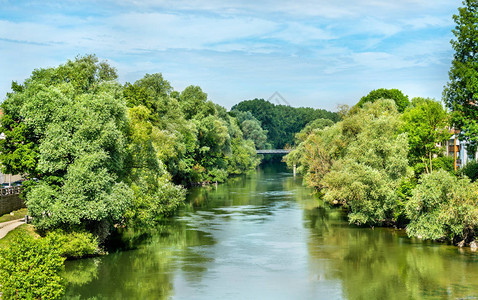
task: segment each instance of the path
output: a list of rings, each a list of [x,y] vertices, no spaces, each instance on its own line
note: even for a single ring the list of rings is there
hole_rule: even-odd
[[[24,220],[25,219],[19,219],[15,220],[6,222],[0,223],[0,239],[1,239],[7,235],[7,233],[25,223]]]

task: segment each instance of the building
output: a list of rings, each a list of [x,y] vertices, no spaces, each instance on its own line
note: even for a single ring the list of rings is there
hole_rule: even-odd
[[[476,160],[477,158],[477,153],[468,153],[466,149],[466,142],[462,142],[457,138],[457,134],[454,134],[447,142],[447,146],[446,148],[448,157],[449,156],[454,156],[456,150],[456,158],[457,168],[460,168],[467,164],[470,160]]]

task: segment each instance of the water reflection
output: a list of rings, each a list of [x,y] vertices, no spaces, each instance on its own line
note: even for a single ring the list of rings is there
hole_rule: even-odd
[[[148,234],[127,232],[127,240],[133,241],[134,250],[114,253],[105,257],[69,262],[65,276],[70,283],[66,299],[438,299],[478,297],[478,256],[469,252],[459,253],[456,248],[408,239],[401,231],[352,227],[348,225],[342,212],[324,205],[310,190],[301,186],[301,178],[293,178],[283,167],[268,166],[247,177],[238,177],[222,185],[192,189],[188,196],[188,204],[177,216]]]
[[[351,227],[343,223],[344,217],[339,211],[320,207],[316,209],[304,210],[305,224],[311,231],[308,244],[311,265],[322,264],[325,258],[326,266],[325,278],[339,278],[342,282],[343,297],[349,299],[438,299],[478,297],[478,256],[470,252],[459,254],[459,250],[454,247],[439,244],[425,243],[415,240],[408,239],[403,231],[382,228],[376,229]],[[322,270],[317,273],[322,274]]]
[[[70,283],[66,298],[70,299],[168,299],[173,293],[172,278],[176,269],[182,268],[185,274],[190,274],[189,280],[200,280],[200,276],[206,269],[200,265],[212,259],[202,256],[195,252],[188,251],[189,247],[193,247],[198,245],[205,246],[214,244],[213,240],[207,233],[197,230],[188,230],[187,226],[180,222],[171,222],[166,232],[162,226],[159,234],[151,236],[143,241],[144,245],[139,245],[137,249],[129,251],[122,251],[99,258],[69,262],[67,266],[66,278]],[[176,260],[179,252],[183,262]]]

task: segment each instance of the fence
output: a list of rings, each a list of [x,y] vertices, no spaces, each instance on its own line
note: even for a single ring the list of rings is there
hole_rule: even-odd
[[[0,191],[0,215],[6,214],[19,209],[25,207],[24,200],[20,199],[19,195],[21,191],[21,186],[17,186],[15,187],[1,188]]]

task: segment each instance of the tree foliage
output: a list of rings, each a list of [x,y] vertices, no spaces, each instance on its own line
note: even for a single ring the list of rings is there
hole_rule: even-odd
[[[295,134],[295,138],[296,138],[295,144],[298,144],[303,141],[306,140],[307,136],[311,134],[313,132],[311,131],[320,130],[333,125],[334,123],[332,120],[319,118],[308,123],[306,125],[301,131]]]
[[[370,102],[374,102],[380,99],[389,99],[394,100],[395,103],[399,112],[403,112],[408,106],[410,102],[409,101],[408,96],[403,95],[401,91],[397,89],[387,89],[381,88],[376,90],[372,90],[368,95],[362,97],[357,104],[358,107],[363,107],[365,103]]]
[[[304,180],[310,186],[320,189],[323,187],[322,182],[323,176],[330,171],[334,154],[332,150],[333,145],[336,145],[338,134],[338,126],[327,128],[335,124],[331,120],[325,119],[316,119],[305,126],[300,132],[296,133],[296,148],[284,157],[284,160],[290,168],[296,166],[298,172],[304,174]]]
[[[472,182],[475,182],[478,178],[478,162],[475,160],[471,160],[473,161],[470,161],[457,172],[459,176],[465,176],[469,178]]]
[[[467,0],[463,1],[464,7],[458,8],[459,14],[452,16],[457,26],[452,31],[456,38],[451,41],[452,46],[455,51],[451,67],[449,73],[449,81],[445,87],[443,94],[444,100],[448,108],[454,112],[453,117],[453,122],[455,127],[461,130],[460,135],[460,139],[467,142],[467,147],[469,152],[476,152],[478,145],[478,72],[478,2],[475,0]]]
[[[414,165],[424,165],[426,172],[429,173],[433,170],[433,156],[443,156],[444,148],[441,146],[449,139],[451,135],[448,129],[449,125],[449,118],[447,113],[439,102],[431,99],[419,98],[413,98],[410,107],[404,112],[402,118],[404,122],[403,131],[408,133],[408,142],[410,147],[409,156],[410,162]]]
[[[30,78],[26,80],[22,88],[9,94],[2,104],[7,121],[14,120],[15,126],[6,126],[4,130],[6,137],[2,145],[2,154],[6,159],[2,163],[6,170],[16,169],[20,173],[39,178],[41,182],[29,190],[26,201],[30,213],[34,218],[34,223],[41,229],[46,229],[83,223],[94,223],[103,221],[118,222],[129,203],[131,194],[128,187],[120,182],[124,168],[125,154],[125,141],[123,133],[127,125],[124,105],[120,96],[121,86],[112,81],[116,76],[113,69],[98,61],[95,56],[85,56],[69,62],[57,68],[35,70]],[[23,145],[34,144],[32,156],[36,158],[34,165],[18,164],[7,157],[16,157],[15,153],[24,147],[17,142],[15,133],[20,128],[28,128],[31,133],[23,136]]]
[[[122,86],[116,82],[116,71],[105,62],[101,62],[93,55],[81,57],[55,68],[35,70],[22,85],[15,83],[2,106],[4,114],[1,120],[6,138],[0,142],[0,152],[4,172],[19,173],[40,179],[38,184],[32,184],[26,191],[26,203],[35,225],[42,230],[63,229],[68,232],[85,229],[97,235],[101,243],[115,224],[135,226],[150,225],[173,213],[185,198],[184,189],[176,184],[186,185],[207,181],[224,181],[230,174],[239,174],[254,169],[258,162],[253,143],[244,139],[240,125],[225,109],[212,103],[199,86],[190,86],[180,93],[173,90],[169,82],[159,73],[146,75],[135,83]],[[262,128],[256,126],[253,130],[263,134]]]
[[[267,142],[267,135],[268,131],[263,129],[260,121],[255,118],[250,111],[242,111],[236,110],[231,112],[231,115],[237,119],[240,125],[241,129],[243,133],[244,139],[253,141],[256,149],[268,149],[272,146]]]
[[[417,186],[413,191],[413,195],[406,206],[406,212],[410,222],[407,227],[407,233],[411,236],[417,236],[425,239],[440,240],[449,240],[457,242],[463,240],[470,242],[476,235],[478,227],[478,184],[472,183],[466,178],[458,178],[450,174],[443,170],[439,170],[428,174],[424,175]]]
[[[60,276],[60,272],[64,269],[64,258],[60,256],[59,250],[45,239],[36,239],[25,234],[21,234],[15,238],[9,247],[5,249],[0,249],[0,285],[3,299],[59,299],[63,294],[65,289],[63,281]]]
[[[407,156],[408,150],[407,135],[399,132],[402,122],[393,100],[381,100],[373,102],[366,103],[363,108],[352,110],[344,116],[343,120],[332,126],[311,130],[309,134],[305,134],[309,129],[305,128],[303,134],[297,135],[302,139],[306,137],[293,152],[286,156],[286,160],[289,165],[295,163],[299,165],[299,171],[304,173],[305,179],[309,185],[322,190],[324,199],[335,205],[342,205],[348,209],[350,222],[360,225],[364,224],[377,225],[395,221],[402,213],[400,204],[399,192],[403,177],[407,176],[408,172],[407,168],[408,164]]]
[[[348,115],[342,122],[342,133],[348,141],[348,146],[333,164],[331,171],[324,176],[323,183],[326,188],[325,199],[332,203],[340,203],[349,208],[349,221],[356,224],[382,224],[394,220],[395,216],[401,213],[396,211],[398,199],[397,191],[402,178],[407,174],[408,162],[407,158],[408,146],[406,134],[398,134],[401,123],[398,113],[393,102],[389,100],[382,100],[366,105],[355,114]]]
[[[241,102],[232,107],[231,111],[241,111],[245,112],[249,111],[261,124],[264,129],[267,130],[268,142],[275,148],[283,148],[287,145],[291,146],[294,142],[294,135],[301,130],[307,123],[320,118],[329,119],[335,122],[339,120],[338,114],[321,109],[305,108],[304,107],[298,108],[282,105],[275,105],[262,99],[255,99]]]

